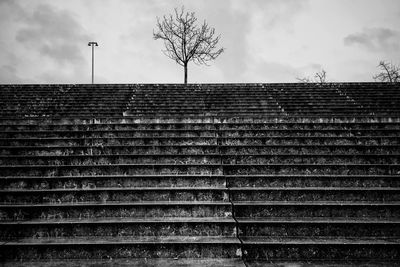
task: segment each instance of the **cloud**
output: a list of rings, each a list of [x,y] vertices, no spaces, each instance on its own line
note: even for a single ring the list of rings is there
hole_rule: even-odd
[[[321,63],[328,73],[329,79],[370,80],[380,59],[395,60],[398,56],[400,37],[398,27],[400,17],[398,0],[387,0],[391,3],[384,5],[378,0],[353,0],[350,5],[344,0],[333,1],[323,0],[204,0],[200,1],[192,0],[101,0],[93,1],[71,0],[0,0],[0,82],[22,82],[28,79],[36,83],[51,82],[66,82],[71,83],[90,82],[90,50],[87,45],[88,41],[97,41],[95,69],[96,81],[113,82],[182,82],[182,69],[161,53],[163,43],[152,39],[152,31],[155,27],[156,17],[169,13],[184,4],[188,11],[195,11],[200,23],[204,18],[221,36],[220,46],[227,48],[225,52],[207,67],[190,64],[189,82],[296,82],[296,77],[311,76],[322,67],[315,63]],[[334,14],[341,14],[340,22]]]
[[[0,67],[0,81],[4,81],[8,83],[12,83],[16,82],[20,80],[16,73],[16,69],[13,67],[9,65],[4,65]]]
[[[294,81],[295,77],[299,76],[299,71],[294,67],[288,64],[283,64],[278,62],[258,60],[254,62],[254,64],[248,67],[245,74],[246,80],[243,82],[273,82]]]
[[[32,14],[28,15],[23,21],[24,25],[18,30],[15,39],[29,49],[36,49],[41,55],[49,58],[62,65],[70,63],[71,64],[82,63],[84,58],[79,48],[89,39],[81,25],[77,21],[72,12],[64,10],[57,10],[49,5],[39,5]]]
[[[0,82],[3,83],[30,83],[34,82],[30,79],[25,79],[20,77],[17,73],[17,72],[16,68],[10,65],[2,65],[4,66],[0,66]]]
[[[0,20],[10,20],[10,17],[17,18],[21,18],[25,16],[26,14],[22,7],[19,5],[17,1],[13,0],[0,0]]]
[[[292,64],[287,64],[276,61],[270,61],[258,60],[254,62],[254,65],[250,66],[245,74],[246,80],[242,82],[270,82],[274,83],[287,82],[298,82],[297,78],[301,78],[314,77],[315,73],[327,68],[324,68],[321,64],[315,63],[311,63],[306,65],[296,66]],[[332,80],[328,69],[327,70],[329,80]]]
[[[390,50],[388,51],[398,50],[400,47],[399,42],[400,44],[400,32],[387,28],[365,28],[362,32],[354,33],[349,35],[344,38],[344,44],[348,46],[354,45],[358,45],[365,48],[370,51],[385,51]]]
[[[233,0],[231,1],[197,1],[203,5],[197,7],[200,11],[201,16],[198,18],[207,18],[211,25],[215,27],[217,32],[221,34],[221,46],[226,48],[225,52],[213,63],[223,75],[220,79],[228,81],[240,81],[247,79],[247,75],[251,69],[253,72],[253,66],[258,65],[260,58],[264,58],[263,54],[269,53],[266,44],[270,43],[271,31],[278,31],[282,29],[290,29],[293,24],[293,18],[303,10],[308,0],[289,0],[285,1],[277,0],[255,0],[249,1]],[[208,8],[213,5],[212,9]]]
[[[283,26],[291,26],[293,22],[294,17],[298,14],[305,9],[308,4],[308,0],[271,0],[267,1],[263,0],[253,0],[251,1],[239,1],[244,5],[243,7],[250,11],[253,15],[258,13],[262,18],[261,25],[265,30],[269,30],[275,28],[279,28],[279,29]]]
[[[243,9],[237,9],[230,5],[220,3],[215,5],[215,7],[212,12],[208,11],[207,6],[205,6],[201,13],[205,14],[199,17],[199,21],[206,19],[210,22],[210,26],[215,28],[216,32],[221,35],[219,47],[225,47],[225,52],[220,55],[215,62],[211,63],[221,70],[225,80],[240,80],[244,72],[248,67],[249,62],[245,59],[249,58],[249,51],[248,34],[251,28],[251,16]],[[221,14],[224,14],[222,21],[220,13]]]

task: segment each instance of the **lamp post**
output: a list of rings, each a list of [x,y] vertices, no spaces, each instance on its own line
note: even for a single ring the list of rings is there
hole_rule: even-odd
[[[92,85],[94,82],[94,47],[99,45],[98,44],[97,42],[90,42],[89,41],[88,46],[91,46],[92,48]]]

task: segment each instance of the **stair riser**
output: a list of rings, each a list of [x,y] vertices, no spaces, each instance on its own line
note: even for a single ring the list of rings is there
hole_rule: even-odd
[[[9,220],[21,220],[40,219],[44,220],[59,219],[88,219],[108,217],[123,218],[137,218],[148,217],[152,218],[159,217],[219,217],[227,218],[232,216],[232,211],[231,206],[227,205],[203,205],[199,204],[185,205],[178,205],[168,206],[155,204],[151,206],[142,206],[126,207],[122,206],[112,207],[103,207],[99,205],[90,207],[76,207],[72,206],[68,207],[34,207],[21,208],[17,207],[11,208],[0,208],[0,219],[4,221]]]
[[[385,192],[373,191],[321,191],[317,192],[291,191],[282,191],[275,190],[271,191],[266,191],[262,192],[258,191],[248,191],[242,192],[236,191],[231,193],[231,199],[234,201],[306,201],[370,201],[381,202],[400,201],[400,191],[389,191]]]
[[[345,177],[315,177],[306,176],[302,177],[259,177],[261,178],[233,177],[228,179],[228,183],[229,187],[362,187],[360,188],[369,187],[400,187],[400,179],[397,177],[359,177],[353,177],[349,176]]]
[[[7,147],[0,148],[1,155],[10,155],[49,156],[92,155],[138,154],[172,154],[176,155],[193,154],[217,154],[219,149],[215,146],[208,147],[206,146],[195,146],[185,145],[181,146],[144,146],[140,147],[136,146],[126,146],[104,147],[99,146],[73,147],[47,147],[43,146],[23,148],[25,147],[17,147],[13,148]],[[265,154],[269,155],[284,154],[301,155],[312,154],[328,154],[332,155],[337,154],[341,155],[345,154],[363,157],[362,155],[378,154],[379,155],[394,155],[391,157],[398,158],[400,146],[389,146],[363,147],[322,147],[298,148],[294,146],[285,148],[255,147],[220,147],[221,154],[225,155],[228,159],[230,155],[251,154]]]
[[[49,139],[4,139],[0,140],[0,146],[85,146],[89,146],[126,145],[217,145],[217,137],[209,136],[211,137],[188,137],[164,138],[144,138],[139,137],[115,138],[71,138],[59,139],[55,138]],[[321,146],[326,145],[330,146],[341,145],[376,146],[385,145],[400,145],[400,137],[388,137],[376,138],[372,137],[366,138],[322,138],[324,137],[310,139],[303,137],[299,138],[293,137],[283,139],[274,137],[266,138],[231,138],[221,140],[220,145],[233,146],[251,146],[255,145],[259,146],[263,145],[267,146],[274,145],[292,146],[301,145],[310,145]]]
[[[217,132],[223,138],[241,138],[285,136],[290,137],[335,137],[339,138],[346,137],[369,136],[373,137],[380,136],[400,136],[399,129],[388,130],[384,131],[378,130],[357,130],[353,131],[347,130],[339,131],[335,130],[329,131],[285,130],[251,131],[253,130],[243,131],[227,130],[215,131],[217,130],[211,131],[205,129],[193,130],[184,130],[174,131],[172,128],[165,131],[142,131],[139,129],[132,129],[128,131],[115,131],[111,130],[101,131],[93,131],[92,126],[91,129],[87,129],[79,131],[73,130],[62,131],[58,130],[53,132],[49,131],[42,132],[42,129],[36,132],[32,131],[26,132],[21,131],[19,132],[15,130],[11,132],[0,132],[0,138],[28,138],[34,136],[38,138],[43,137],[75,138],[84,137],[187,137],[216,136]]]
[[[145,201],[228,201],[228,194],[222,190],[214,191],[216,190],[184,190],[174,191],[167,190],[159,191],[149,190],[147,191],[116,192],[111,191],[95,192],[72,192],[42,193],[38,192],[34,193],[5,193],[0,196],[0,203],[30,203],[34,204],[47,203],[62,203],[85,202],[98,202],[105,203],[109,201],[120,201],[124,202]]]
[[[30,246],[25,246],[13,247],[15,246],[4,247],[0,253],[0,258],[10,260],[26,260],[59,259],[103,259],[126,258],[239,258],[240,250],[239,245],[235,244],[167,244],[134,245],[84,245],[74,244],[63,246],[40,246],[36,247]]]
[[[143,138],[139,138],[134,139],[128,138],[119,139],[107,138],[101,138],[93,139],[89,138],[81,139],[68,139],[62,140],[58,139],[38,140],[21,140],[11,140],[13,139],[0,140],[0,146],[39,146],[37,147],[46,146],[90,146],[97,147],[95,146],[122,145],[134,146],[141,145],[155,145],[153,146],[162,145],[217,145],[217,139],[212,137],[210,138],[197,138],[193,137],[191,138],[183,138],[169,139],[165,138],[161,139]],[[397,141],[393,140],[387,143],[395,145]]]
[[[82,176],[105,175],[164,175],[168,174],[183,175],[218,175],[222,174],[222,167],[215,165],[209,165],[205,164],[201,166],[183,165],[162,165],[158,166],[149,164],[148,166],[144,165],[134,166],[136,165],[102,165],[50,166],[14,167],[4,166],[0,167],[0,177],[11,176]],[[307,175],[311,174],[316,175],[394,175],[400,173],[400,165],[394,165],[372,166],[371,165],[359,166],[344,165],[340,166],[333,165],[333,166],[318,165],[314,166],[306,165],[282,166],[278,165],[274,166],[234,166],[225,166],[225,175]]]
[[[400,228],[399,224],[381,224],[367,223],[353,224],[344,222],[340,224],[336,223],[318,223],[318,224],[310,222],[310,223],[279,223],[272,224],[266,223],[260,224],[262,223],[253,224],[249,223],[241,224],[239,228],[239,236],[262,236],[269,237],[273,236],[278,237],[286,236],[293,237],[347,237],[351,238],[376,237],[376,238],[383,237],[400,237]]]
[[[400,144],[400,138],[396,137],[390,138],[391,137],[377,138],[372,137],[368,138],[348,138],[344,137],[338,138],[328,138],[320,137],[311,139],[303,137],[292,137],[283,139],[275,138],[271,137],[271,138],[266,137],[264,138],[244,138],[246,139],[238,138],[230,138],[223,141],[222,142],[223,145],[315,145],[319,146],[328,145],[364,145],[396,145]]]
[[[0,138],[29,138],[33,136],[36,138],[54,138],[52,137],[59,138],[102,138],[125,137],[203,137],[216,136],[216,132],[207,131],[203,131],[171,132],[142,132],[138,131],[126,132],[72,132],[64,132],[60,133],[56,132],[51,133],[51,132],[42,133],[38,132],[34,133],[0,133]]]
[[[153,237],[192,236],[214,236],[235,237],[236,231],[233,219],[231,223],[220,223],[216,222],[202,223],[195,222],[191,223],[148,223],[126,224],[111,223],[107,224],[77,224],[33,225],[27,225],[21,228],[21,225],[7,226],[1,226],[0,235],[1,240],[17,240],[20,238],[37,238],[38,242],[42,238],[54,238],[91,237],[124,237],[149,236]]]
[[[117,166],[107,165],[89,166],[81,165],[79,166],[62,166],[30,168],[31,167],[24,168],[0,167],[0,177],[11,176],[84,176],[107,175],[173,175],[171,174],[180,175],[218,175],[222,174],[222,168],[218,166],[208,166],[206,165],[202,166],[180,165],[158,166],[151,166],[153,165],[143,166],[123,165]]]
[[[375,157],[367,156],[338,156],[327,155],[325,156],[308,156],[304,155],[300,156],[296,155],[289,155],[285,156],[224,156],[222,162],[225,164],[266,164],[264,165],[273,164],[339,164],[400,164],[400,156],[396,155],[390,156],[373,156]]]
[[[384,207],[374,206],[326,206],[322,205],[318,206],[303,206],[299,205],[297,206],[236,206],[235,213],[237,217],[249,217],[253,218],[260,217],[289,217],[293,218],[312,217],[322,217],[326,218],[330,217],[353,218],[360,218],[364,217],[369,218],[400,218],[400,210],[398,206],[388,206]]]
[[[199,176],[187,177],[175,177],[163,176],[154,178],[150,177],[108,177],[110,178],[98,176],[91,179],[87,178],[74,177],[61,179],[47,178],[32,179],[28,178],[0,180],[0,188],[3,189],[78,189],[93,189],[105,187],[127,188],[148,187],[225,187],[225,177],[203,177]]]
[[[88,156],[84,157],[80,156],[76,157],[44,157],[40,158],[34,157],[0,157],[0,165],[77,165],[100,165],[123,164],[196,164],[220,164],[221,162],[220,156],[216,155],[215,156],[199,155],[190,155],[186,156],[182,155],[174,155],[172,154],[167,156],[153,156],[149,155],[143,156],[128,155],[120,156],[115,155],[109,156],[105,155],[101,156]],[[394,161],[394,159],[386,159],[386,161],[390,162]]]
[[[301,122],[288,124],[284,123],[271,123],[267,124],[247,123],[231,124],[223,122],[221,124],[218,119],[212,120],[208,123],[199,123],[195,124],[174,122],[172,121],[164,123],[148,123],[128,122],[133,119],[126,118],[126,123],[121,123],[117,121],[109,121],[109,123],[99,124],[83,120],[74,124],[70,123],[66,119],[66,124],[53,124],[58,121],[53,121],[53,123],[41,123],[41,120],[31,124],[22,124],[23,121],[8,121],[0,120],[4,124],[0,124],[0,132],[7,131],[82,131],[95,130],[102,131],[125,130],[131,131],[150,130],[172,130],[203,131],[220,129],[229,131],[242,133],[247,130],[250,133],[256,133],[261,130],[279,130],[281,133],[287,131],[319,131],[334,134],[342,132],[348,134],[352,133],[358,135],[365,135],[359,133],[369,133],[396,134],[396,130],[400,129],[400,123],[374,123],[366,124],[348,123],[344,124],[302,123]]]
[[[215,146],[208,147],[206,146],[201,147],[191,146],[169,146],[167,147],[151,146],[144,147],[132,146],[104,147],[94,147],[89,146],[85,147],[62,147],[58,148],[56,147],[50,148],[42,147],[23,149],[25,148],[0,148],[0,153],[3,155],[15,155],[46,156],[58,156],[81,155],[107,155],[130,154],[150,154],[181,155],[189,154],[190,155],[196,154],[200,155],[205,154],[217,154],[219,149]]]
[[[32,125],[29,127],[35,127],[44,125],[46,127],[57,125],[79,125],[84,124],[89,125],[112,124],[158,124],[162,123],[173,124],[187,124],[219,123],[236,124],[234,123],[259,124],[257,123],[273,125],[292,124],[310,125],[325,126],[333,123],[334,127],[341,123],[344,128],[356,124],[371,124],[375,127],[391,127],[400,123],[400,119],[396,116],[378,116],[374,115],[358,117],[347,115],[337,117],[325,116],[320,116],[302,117],[267,117],[263,116],[251,117],[233,117],[231,116],[223,118],[213,116],[195,117],[180,116],[148,117],[120,117],[105,117],[81,116],[58,118],[47,118],[43,117],[25,118],[0,118],[0,124],[9,126]]]
[[[85,124],[77,123],[75,124],[45,124],[41,125],[31,124],[18,124],[14,125],[2,124],[0,126],[0,131],[86,131],[90,130],[99,131],[106,131],[121,130],[130,131],[153,130],[175,130],[200,131],[215,130],[218,126],[218,124],[208,123],[191,124],[177,123],[151,123],[147,124],[133,123],[128,123],[122,124],[118,123],[100,124],[89,123]],[[396,124],[387,129],[399,129],[400,125]]]
[[[384,166],[372,166],[368,165],[362,166],[353,166],[349,165],[335,166],[330,166],[318,165],[314,166],[310,165],[306,165],[270,166],[262,167],[264,166],[243,166],[234,165],[230,166],[226,166],[224,171],[226,175],[311,175],[309,174],[316,175],[394,175],[400,173],[400,165]]]
[[[225,156],[221,159],[220,155],[172,155],[145,155],[141,156],[131,155],[118,155],[86,156],[74,156],[48,157],[0,157],[0,164],[5,165],[90,165],[94,164],[98,165],[111,164],[197,164],[220,164],[220,163],[233,165],[238,164],[262,164],[266,165],[271,164],[315,164],[380,164],[400,164],[400,156],[396,155],[390,156],[375,157],[367,156],[354,156],[350,157],[344,156],[325,156],[242,156]]]
[[[400,260],[399,245],[347,245],[343,244],[339,245],[308,245],[304,244],[296,245],[284,245],[280,244],[274,245],[244,245],[245,257],[252,260],[264,260],[268,259],[270,261],[285,260],[294,261],[299,260],[303,261],[314,260],[319,260],[323,259],[324,261],[333,260],[396,260]]]
[[[384,154],[382,155],[399,154],[399,146],[381,146],[377,145],[373,147],[357,146],[322,146],[318,147],[314,146],[306,147],[308,146],[299,147],[295,145],[287,147],[270,147],[266,146],[254,147],[249,146],[239,147],[231,147],[227,146],[221,148],[221,153],[229,157],[229,155],[258,154],[276,155],[283,154],[290,154],[294,157],[303,158],[299,155],[308,155],[306,154],[316,155],[321,154],[326,155],[330,155],[334,156],[336,154],[342,155],[346,154],[355,156],[355,158],[359,156],[373,154]],[[236,158],[240,160],[240,156]],[[349,155],[347,158],[351,158]],[[324,156],[319,156],[322,158]]]

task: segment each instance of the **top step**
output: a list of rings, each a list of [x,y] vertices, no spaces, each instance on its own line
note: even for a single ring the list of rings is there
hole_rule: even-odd
[[[97,84],[93,85],[83,84],[23,85],[0,85],[0,102],[3,106],[0,110],[0,119],[55,118],[72,118],[83,117],[90,118],[113,117],[133,117],[137,118],[150,117],[154,118],[167,117],[213,117],[217,118],[228,117],[308,117],[400,117],[400,89],[398,84],[380,83],[335,83],[317,84],[283,83],[281,84],[191,84],[187,85],[177,84]]]

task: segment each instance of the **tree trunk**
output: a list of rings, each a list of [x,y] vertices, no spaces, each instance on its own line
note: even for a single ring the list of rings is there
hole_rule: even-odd
[[[187,68],[187,64],[188,63],[184,64],[184,84],[187,84],[187,72],[188,72]]]

